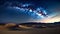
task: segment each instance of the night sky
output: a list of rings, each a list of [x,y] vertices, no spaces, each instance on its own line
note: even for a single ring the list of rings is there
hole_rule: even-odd
[[[60,20],[60,1],[58,0],[1,0],[0,3],[0,20],[1,24],[3,22],[7,23],[6,22],[19,23],[32,22],[41,22],[48,23],[59,22]],[[19,9],[20,8],[19,7],[15,5],[18,4],[16,5],[20,4],[26,4],[24,3],[29,4],[31,4],[34,10],[35,7],[35,9],[41,7],[45,10],[46,10],[46,11],[48,15],[48,17],[42,18],[40,17],[42,16],[38,17],[40,16],[35,16],[35,14],[31,13],[33,14],[29,15],[30,13],[29,14],[24,12],[27,12],[23,10],[23,11]],[[12,7],[10,6],[12,2],[12,5],[13,3]],[[19,8],[13,8],[15,7],[17,7]],[[32,15],[32,16],[31,17],[31,15]]]

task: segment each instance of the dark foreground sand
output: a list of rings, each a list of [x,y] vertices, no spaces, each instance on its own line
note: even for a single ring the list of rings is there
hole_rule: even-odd
[[[0,34],[60,34],[60,27],[56,28],[44,28],[36,29],[32,29],[21,31],[0,31]]]

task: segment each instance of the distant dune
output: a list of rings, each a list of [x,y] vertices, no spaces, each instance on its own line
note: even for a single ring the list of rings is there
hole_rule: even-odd
[[[43,23],[31,22],[26,22],[28,23],[23,23],[17,24],[13,23],[9,23],[3,24],[5,23],[0,23],[0,30],[6,30],[4,29],[13,30],[20,30],[25,29],[29,29],[42,28],[51,28],[60,27],[60,22],[50,23]]]
[[[60,22],[50,23],[39,23],[33,22],[29,22],[27,23],[23,23],[17,24],[13,23],[9,23],[3,24],[5,23],[0,23],[0,34],[60,34]]]

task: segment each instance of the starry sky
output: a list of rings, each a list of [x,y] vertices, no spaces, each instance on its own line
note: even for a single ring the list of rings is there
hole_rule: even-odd
[[[0,3],[0,22],[8,22],[19,23],[32,22],[39,22],[48,23],[59,22],[60,20],[60,1],[58,0],[7,0],[9,1],[5,0],[1,0]],[[48,14],[48,17],[44,18],[39,17],[41,18],[37,18],[37,16],[33,16],[35,15],[31,16],[23,12],[17,8],[13,8],[7,7],[5,7],[9,5],[7,4],[6,6],[6,3],[9,3],[10,5],[10,2],[15,2],[17,5],[17,1],[19,3],[28,3],[32,4],[34,8],[39,7],[43,7],[41,8],[45,9]],[[15,5],[14,3],[13,5]]]

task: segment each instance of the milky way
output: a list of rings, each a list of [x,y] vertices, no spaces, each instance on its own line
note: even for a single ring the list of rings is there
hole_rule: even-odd
[[[48,15],[47,11],[43,8],[39,6],[40,7],[36,8],[32,6],[34,4],[30,4],[26,3],[25,4],[21,3],[17,4],[19,3],[15,4],[17,3],[9,3],[5,5],[9,5],[6,7],[16,9],[17,10],[21,10],[19,11],[29,15],[33,18],[38,18],[36,19],[48,17]]]

